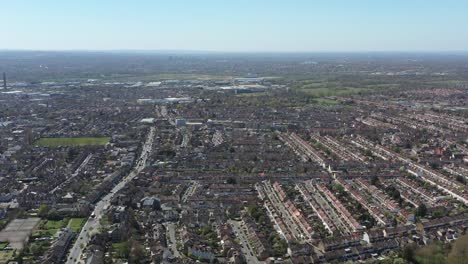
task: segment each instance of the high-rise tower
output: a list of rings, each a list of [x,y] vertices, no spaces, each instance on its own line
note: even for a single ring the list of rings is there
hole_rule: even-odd
[[[3,72],[3,87],[6,91],[7,87],[6,74],[7,73]]]

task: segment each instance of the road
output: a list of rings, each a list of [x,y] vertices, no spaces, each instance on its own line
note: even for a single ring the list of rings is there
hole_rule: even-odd
[[[69,264],[84,263],[81,255],[88,244],[93,233],[93,231],[98,231],[100,227],[100,219],[104,213],[104,209],[109,207],[113,196],[142,171],[145,167],[147,159],[151,152],[156,129],[152,126],[144,145],[139,159],[133,170],[125,177],[106,195],[97,203],[93,211],[94,217],[89,217],[82,229],[69,253],[66,263]]]
[[[93,154],[89,154],[85,159],[75,171],[70,178],[67,179],[63,182],[54,188],[51,192],[52,194],[56,192],[57,190],[61,188],[67,184],[73,179],[78,176],[82,169],[86,166],[93,156]]]
[[[174,257],[179,258],[180,258],[181,254],[179,252],[177,248],[177,242],[175,234],[175,230],[174,223],[167,223],[166,226],[168,234],[169,232],[170,244],[169,248],[170,247],[173,253]]]
[[[182,203],[186,203],[189,197],[193,195],[196,191],[200,184],[198,182],[194,181],[192,181],[187,189],[183,195],[182,199]]]
[[[248,241],[248,237],[246,232],[243,228],[242,223],[239,221],[229,220],[228,222],[231,226],[235,234],[238,239],[241,246],[241,250],[243,253],[245,257],[246,263],[255,263],[253,264],[259,263],[263,263],[258,260],[252,247],[249,243]]]
[[[295,220],[293,215],[291,213],[285,206],[285,204],[279,196],[275,189],[273,187],[270,182],[266,182],[262,185],[264,186],[265,193],[270,201],[272,206],[282,219],[293,237],[300,241],[306,241],[306,234],[301,229],[299,225]]]

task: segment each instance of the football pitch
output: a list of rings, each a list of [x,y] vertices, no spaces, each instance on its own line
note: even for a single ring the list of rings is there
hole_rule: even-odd
[[[42,138],[36,141],[35,144],[37,146],[58,147],[59,146],[78,146],[101,145],[106,145],[110,140],[110,138],[106,137],[74,137],[72,138]]]

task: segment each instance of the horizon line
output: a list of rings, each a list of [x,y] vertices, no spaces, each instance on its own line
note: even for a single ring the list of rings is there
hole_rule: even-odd
[[[123,53],[129,52],[130,53],[172,53],[197,53],[230,54],[250,54],[254,53],[263,54],[295,54],[318,53],[394,53],[410,53],[417,54],[415,53],[443,54],[452,53],[450,54],[463,53],[468,53],[468,49],[464,50],[315,50],[293,51],[283,50],[285,51],[277,50],[266,51],[254,50],[201,50],[193,49],[195,50],[185,49],[125,49],[127,48],[117,49],[22,49],[0,48],[0,52],[82,52]]]

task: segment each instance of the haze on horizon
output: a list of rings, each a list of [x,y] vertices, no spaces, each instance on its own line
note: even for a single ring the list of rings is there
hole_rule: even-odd
[[[21,50],[171,50],[245,52],[255,51],[272,52],[347,51],[468,51],[468,19],[468,1],[449,0],[445,1],[418,0],[412,1],[396,0],[390,1],[352,0],[348,1],[330,0],[307,1],[303,0],[282,1],[278,0],[234,1],[216,1],[212,0],[186,1],[181,0],[163,1],[141,0],[137,1],[105,0],[98,1],[19,0],[2,3],[0,49]]]

